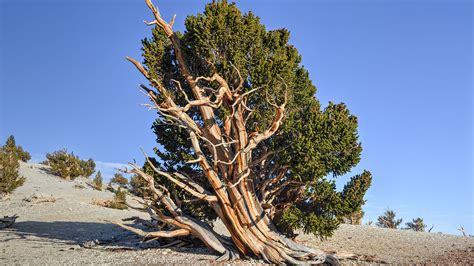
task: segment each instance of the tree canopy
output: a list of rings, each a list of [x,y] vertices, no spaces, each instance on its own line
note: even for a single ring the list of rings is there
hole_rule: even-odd
[[[154,150],[157,158],[146,157],[146,164],[142,167],[130,162],[130,171],[143,179],[144,183],[132,181],[138,193],[144,195],[142,188],[146,186],[147,192],[143,199],[144,209],[160,224],[155,232],[133,231],[145,237],[170,238],[191,235],[197,237],[211,249],[221,254],[221,259],[231,259],[246,255],[256,256],[268,262],[298,264],[302,262],[336,264],[337,258],[318,249],[304,246],[280,234],[294,235],[296,228],[324,237],[330,235],[343,218],[361,211],[364,195],[371,183],[371,174],[367,171],[353,177],[340,192],[336,190],[335,178],[347,173],[359,162],[362,149],[357,135],[357,118],[351,114],[345,104],[330,103],[323,109],[315,96],[316,90],[296,48],[289,43],[290,32],[286,29],[268,30],[252,12],[242,14],[236,6],[225,1],[215,1],[207,5],[202,14],[188,16],[185,21],[186,29],[183,33],[173,32],[174,19],[167,23],[150,0],[145,1],[156,19],[145,24],[154,26],[152,37],[143,40],[143,65],[136,60],[128,58],[150,83],[141,87],[152,102],[147,106],[158,114],[152,126],[158,144]],[[232,237],[226,240],[209,226],[217,217],[221,220]],[[116,223],[127,229],[131,227]]]
[[[315,98],[316,88],[310,80],[308,72],[301,63],[301,57],[296,48],[289,43],[290,33],[287,29],[268,30],[252,12],[242,14],[235,4],[224,1],[208,4],[202,14],[186,17],[186,31],[178,34],[189,69],[197,76],[209,76],[216,72],[234,86],[238,86],[242,76],[241,90],[245,92],[254,91],[246,102],[247,107],[253,110],[248,118],[247,125],[249,132],[255,132],[270,127],[274,113],[273,105],[282,102],[286,92],[287,100],[285,117],[278,132],[253,151],[254,158],[267,158],[262,163],[252,166],[257,178],[266,179],[277,177],[286,182],[270,184],[259,188],[259,198],[275,206],[272,215],[286,232],[291,233],[298,228],[322,236],[329,236],[339,223],[341,218],[359,210],[364,203],[363,197],[371,182],[371,174],[367,171],[360,175],[354,176],[341,193],[336,191],[334,178],[347,173],[359,162],[362,149],[357,132],[357,117],[353,116],[344,103],[337,104],[330,102],[325,108],[321,108],[320,102]],[[177,84],[186,92],[192,91],[180,73],[172,42],[160,27],[154,27],[151,38],[142,40],[144,62],[151,77],[162,83],[173,95],[177,102],[185,104],[185,100]],[[153,127],[159,146],[154,150],[165,169],[182,171],[198,179],[203,177],[202,170],[184,162],[193,159],[191,144],[185,130],[168,124],[162,116],[154,122]],[[228,111],[221,107],[217,112],[217,124],[223,125]],[[203,125],[203,119],[197,110],[193,110],[193,117]],[[209,90],[218,88],[211,83]]]

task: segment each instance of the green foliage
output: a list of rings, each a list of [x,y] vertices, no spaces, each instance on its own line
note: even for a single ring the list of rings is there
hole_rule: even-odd
[[[334,104],[330,102],[328,106],[322,112],[315,108],[315,103],[310,104],[286,120],[285,119],[284,138],[278,139],[280,141],[275,144],[275,148],[282,147],[292,147],[287,149],[282,149],[280,153],[281,158],[279,163],[291,165],[291,169],[293,173],[293,178],[307,182],[329,175],[338,176],[346,173],[360,161],[361,146],[358,142],[357,127],[357,118],[350,114],[345,104]]]
[[[150,197],[152,195],[151,194],[148,189],[148,184],[144,179],[137,175],[133,175],[130,180],[130,193],[131,193],[136,196],[144,198]]]
[[[361,211],[361,206],[365,204],[364,196],[371,184],[372,178],[371,173],[365,170],[362,174],[352,177],[350,181],[345,185],[341,195],[343,203],[344,211],[346,213],[352,214]]]
[[[80,159],[72,153],[68,153],[66,149],[64,149],[51,153],[47,153],[46,157],[53,173],[65,179],[70,180],[74,179],[79,176],[89,177],[95,170],[95,162],[91,159],[84,161]]]
[[[25,178],[20,176],[18,171],[19,165],[18,158],[16,154],[9,151],[5,146],[0,149],[0,195],[10,193],[18,187],[24,184]]]
[[[119,189],[115,191],[114,199],[108,203],[108,207],[111,208],[123,210],[128,209],[127,205],[126,204],[126,199],[127,191],[120,188]]]
[[[128,179],[123,176],[123,175],[119,173],[115,173],[113,178],[110,181],[111,184],[116,184],[121,187],[123,188],[128,185]]]
[[[98,171],[92,182],[93,187],[96,189],[101,191],[103,186],[103,179],[100,171]]]
[[[340,223],[341,222],[331,217],[323,216],[313,212],[309,212],[309,214],[303,214],[304,228],[303,228],[305,233],[310,233],[320,237],[320,238],[324,239],[332,235],[333,231],[337,229]]]
[[[8,152],[13,152],[18,159],[24,162],[26,162],[30,160],[31,158],[31,154],[26,151],[23,150],[22,146],[16,145],[16,143],[15,139],[13,135],[10,135],[6,142],[5,146],[4,146],[6,150],[10,151]]]
[[[95,166],[96,166],[95,162],[91,159],[90,159],[86,161],[80,160],[80,166],[82,170],[82,174],[81,175],[85,177],[90,177],[95,171]]]
[[[424,232],[427,226],[428,225],[424,224],[423,219],[419,217],[415,219],[413,219],[411,220],[413,221],[405,223],[406,227],[405,229],[409,230],[418,231]]]
[[[378,217],[378,222],[375,224],[380,227],[393,229],[397,229],[402,222],[402,219],[395,219],[396,215],[396,214],[393,210],[387,209],[384,214]]]
[[[26,162],[31,158],[30,154],[23,150],[21,146],[17,146],[13,134],[7,140],[5,144],[0,149],[0,195],[10,193],[20,186],[23,185],[26,179],[19,175],[19,160]]]
[[[274,220],[276,221],[276,226],[280,227],[280,232],[284,233],[288,235],[294,236],[294,230],[301,229],[303,226],[303,218],[301,210],[295,206],[291,206],[283,211],[278,213],[278,217]]]
[[[368,171],[353,177],[342,192],[338,192],[333,179],[348,172],[359,163],[362,147],[358,139],[358,121],[344,103],[335,104],[331,102],[323,109],[315,97],[316,89],[309,78],[308,72],[301,64],[301,57],[295,47],[289,44],[290,33],[287,29],[268,30],[252,12],[242,14],[235,5],[224,1],[216,1],[207,5],[203,13],[195,16],[188,16],[185,22],[186,32],[176,34],[180,39],[187,62],[195,76],[210,76],[214,69],[235,89],[239,81],[237,68],[244,79],[243,90],[248,91],[260,87],[247,99],[247,106],[255,110],[247,123],[248,132],[266,130],[272,121],[275,112],[268,99],[281,104],[286,90],[288,97],[285,118],[277,134],[260,145],[252,154],[252,158],[257,159],[267,151],[276,153],[268,160],[268,165],[264,167],[254,166],[253,173],[260,173],[268,179],[273,179],[283,170],[284,176],[280,183],[288,182],[288,186],[281,190],[272,203],[275,207],[274,222],[283,231],[291,235],[297,228],[323,237],[331,235],[343,218],[362,209],[364,195],[371,183],[371,176]],[[194,159],[190,141],[184,129],[170,126],[161,115],[152,125],[159,148],[154,149],[161,164],[155,164],[167,171],[179,171],[185,173],[208,190],[209,185],[199,167],[184,162]],[[160,81],[171,93],[176,102],[184,105],[185,99],[173,80],[179,81],[184,91],[190,94],[190,87],[181,77],[171,43],[161,28],[157,27],[152,31],[152,38],[142,40],[144,62],[151,77]],[[190,215],[210,221],[217,217],[207,205],[197,202],[183,206]],[[162,184],[180,200],[187,200],[187,194],[164,178],[154,175],[157,183]],[[225,115],[230,111],[222,108],[217,110],[217,124],[222,126]],[[195,108],[190,115],[202,126],[203,120]]]

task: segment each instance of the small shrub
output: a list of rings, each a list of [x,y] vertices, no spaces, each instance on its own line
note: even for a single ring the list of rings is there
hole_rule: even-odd
[[[68,153],[66,149],[65,149],[49,153],[46,156],[46,157],[53,173],[63,178],[68,180],[72,180],[79,176],[83,176],[88,177],[95,171],[95,162],[91,159],[84,161],[80,159],[72,153]]]
[[[14,153],[8,152],[3,146],[0,150],[0,195],[10,193],[18,187],[24,184],[25,178],[20,176],[18,171],[19,167],[18,157]]]
[[[26,162],[32,157],[20,147],[22,146],[16,146],[15,140],[13,136],[10,136],[7,140],[5,145],[0,148],[0,196],[4,194],[10,193],[18,187],[24,184],[26,178],[19,176],[19,159]]]
[[[101,175],[101,173],[102,172],[98,171],[95,177],[92,182],[93,187],[98,190],[101,191],[102,189],[103,183],[103,179]]]
[[[396,215],[396,213],[392,210],[387,209],[384,214],[384,215],[379,216],[378,219],[377,226],[385,228],[397,229],[400,224],[402,223],[402,219],[395,219]]]
[[[295,207],[290,207],[284,211],[280,214],[281,216],[276,219],[277,223],[278,224],[276,224],[281,231],[282,232],[291,237],[296,237],[296,234],[294,233],[295,229],[299,229],[303,227],[303,225],[301,219],[302,215],[300,209],[299,209]]]
[[[23,150],[22,146],[17,146],[16,143],[15,139],[13,135],[11,135],[7,140],[5,145],[4,148],[8,151],[14,153],[17,158],[22,161],[25,162],[29,161],[31,158],[31,154],[26,151]]]
[[[144,198],[152,196],[151,195],[150,191],[149,193],[148,185],[147,181],[146,181],[141,177],[137,175],[133,175],[130,180],[130,191],[133,195]]]
[[[405,223],[406,227],[405,229],[410,230],[424,232],[427,226],[428,225],[424,224],[423,219],[419,217],[415,219],[414,219],[410,222]]]
[[[83,171],[82,176],[86,177],[90,177],[95,171],[95,166],[96,166],[95,162],[91,159],[90,159],[86,161],[80,161],[80,165],[82,170]]]
[[[127,191],[120,188],[117,191],[116,189],[115,195],[113,200],[109,202],[108,207],[111,208],[123,210],[128,208],[126,204],[126,199]]]
[[[119,186],[120,187],[125,188],[128,184],[128,179],[123,176],[123,175],[119,173],[115,173],[114,177],[110,180],[111,185],[112,184],[115,184]]]

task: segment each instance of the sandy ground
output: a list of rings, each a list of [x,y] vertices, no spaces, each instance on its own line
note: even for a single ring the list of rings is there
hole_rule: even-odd
[[[17,214],[19,218],[12,228],[0,229],[0,264],[8,265],[17,264],[164,264],[172,265],[215,264],[216,255],[210,253],[207,249],[198,247],[186,248],[161,248],[158,241],[142,243],[140,238],[105,220],[119,220],[133,216],[138,216],[148,219],[147,215],[135,210],[116,210],[102,207],[92,204],[95,199],[107,200],[114,198],[110,191],[97,191],[90,187],[86,178],[79,178],[73,181],[62,180],[48,173],[48,169],[41,165],[20,163],[20,173],[27,178],[26,183],[7,198],[0,201],[0,217]],[[355,255],[354,259],[341,260],[342,264],[365,263],[453,263],[474,264],[474,238],[447,235],[435,233],[425,233],[378,228],[373,226],[358,226],[342,225],[331,239],[321,241],[308,235],[300,235],[297,240],[308,245],[312,245],[342,255]],[[100,243],[90,248],[83,247],[92,240]],[[255,264],[259,261],[240,261],[239,264]],[[216,225],[216,230],[224,233],[221,223]],[[127,202],[133,204],[133,200],[128,197]]]

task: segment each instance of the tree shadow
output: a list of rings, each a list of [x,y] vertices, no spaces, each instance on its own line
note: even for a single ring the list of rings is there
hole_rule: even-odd
[[[114,251],[129,250],[140,250],[154,248],[159,248],[164,244],[157,241],[142,242],[141,237],[122,228],[114,224],[108,223],[62,221],[45,222],[39,221],[18,221],[11,228],[0,230],[0,242],[6,242],[19,239],[23,241],[58,243],[72,246],[70,247],[75,249],[78,245],[82,247]],[[196,248],[189,248],[177,247],[172,249],[178,252],[201,254],[209,254],[208,250],[199,246],[199,242]],[[136,227],[141,227],[138,225],[132,225]],[[142,226],[141,230],[146,230]]]
[[[56,177],[60,178],[57,174],[52,171],[51,167],[47,166],[40,166],[39,165],[38,170],[41,172],[45,174],[52,175]]]

